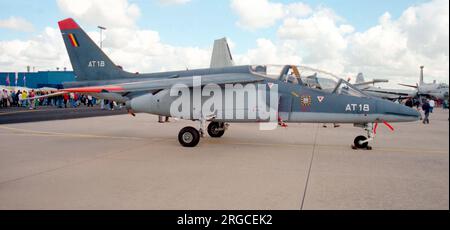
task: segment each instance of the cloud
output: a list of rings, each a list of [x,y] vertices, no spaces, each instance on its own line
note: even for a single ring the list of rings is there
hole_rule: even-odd
[[[303,17],[308,15],[312,12],[310,7],[308,5],[301,3],[294,3],[286,5],[279,3],[274,3],[267,0],[231,0],[231,9],[238,15],[239,19],[237,23],[239,26],[251,30],[265,28],[273,26],[276,22],[285,17],[294,16],[299,17]]]
[[[238,0],[231,0],[231,8],[238,14],[239,18],[238,25],[245,28],[251,29],[255,29],[269,27],[273,25],[277,20],[281,19],[284,15],[283,4],[277,3],[272,3],[267,0],[244,0],[246,1]]]
[[[158,0],[159,3],[163,5],[180,5],[185,4],[191,1],[192,0]]]
[[[210,48],[172,46],[161,41],[158,31],[140,29],[136,24],[140,9],[135,5],[125,0],[105,1],[100,0],[76,1],[58,0],[58,6],[70,17],[74,17],[84,29],[88,25],[94,26],[100,24],[108,27],[103,36],[104,41],[103,46],[104,50],[117,65],[123,66],[125,70],[133,72],[152,72],[193,68],[207,67],[209,63],[211,52]],[[29,40],[22,40],[0,41],[0,65],[4,71],[12,71],[25,70],[27,66],[35,67],[39,70],[54,70],[58,67],[72,69],[59,29],[49,27]],[[99,41],[100,36],[97,30],[91,31],[86,31],[93,41]]]
[[[390,79],[389,86],[395,86],[400,82],[414,83],[418,81],[419,65],[425,65],[426,69],[425,75],[429,82],[436,79],[441,82],[448,82],[449,70],[449,2],[444,0],[434,0],[429,2],[408,7],[399,18],[395,19],[387,12],[380,16],[378,24],[364,31],[357,31],[341,17],[328,8],[319,7],[304,15],[290,15],[282,19],[276,19],[281,21],[277,28],[277,38],[273,41],[265,39],[258,39],[256,48],[238,56],[237,63],[263,64],[258,61],[274,62],[277,57],[284,61],[301,60],[298,64],[307,65],[333,72],[345,78],[350,76],[354,79],[357,72],[363,72],[369,78],[385,78]],[[281,4],[280,8],[287,9],[289,5]],[[240,17],[239,23],[245,22],[244,17]]]
[[[393,78],[395,82],[405,81],[410,82],[417,82],[419,74],[419,65],[425,65],[426,69],[425,76],[429,83],[435,79],[442,82],[448,82],[449,70],[449,2],[441,0],[435,0],[419,5],[410,7],[403,12],[399,19],[393,20],[388,12],[380,17],[379,24],[363,32],[356,32],[349,37],[349,47],[346,54],[348,58],[354,66],[349,66],[347,71],[364,71],[375,77],[380,77]]]
[[[285,10],[285,16],[304,17],[305,17],[311,14],[312,12],[312,10],[310,6],[301,2],[297,2],[297,3],[288,4],[287,6],[284,6]]]
[[[104,35],[104,41],[103,46],[105,51],[115,63],[124,67],[124,69],[133,72],[146,72],[170,70],[203,67],[209,63],[210,50],[193,47],[178,47],[163,43],[157,31],[140,29],[136,23],[141,11],[138,6],[134,4],[130,4],[128,0],[87,0],[85,5],[77,8],[75,5],[79,5],[79,1],[75,2],[68,0],[58,0],[60,8],[71,16],[77,18],[82,22],[92,25],[102,24],[108,28]],[[161,2],[165,3],[180,4],[188,2],[187,0],[166,0]],[[94,41],[99,41],[99,34],[91,31],[90,35]]]
[[[160,39],[159,33],[155,31],[124,28],[110,29],[106,34],[104,45],[106,53],[118,64],[123,66],[127,70],[133,72],[149,72],[156,71],[177,70],[189,68],[194,68],[207,67],[210,60],[211,50],[197,47],[178,47],[163,43]]]
[[[336,21],[330,16],[329,10],[323,9],[314,13],[311,17],[303,19],[293,18],[285,19],[283,23],[278,30],[278,35],[281,40],[293,40],[298,41],[299,47],[309,51],[305,55],[309,61],[314,62],[325,59],[331,59],[340,58],[340,52],[347,48],[347,41],[345,36],[353,31],[353,27],[349,25],[338,25]]]
[[[59,29],[47,27],[42,33],[26,41],[17,40],[5,41],[0,41],[0,65],[4,71],[25,71],[27,66],[34,67],[40,70],[55,70],[57,67],[62,68],[66,67],[70,69],[70,63],[66,52],[64,46]]]
[[[126,27],[135,26],[135,21],[140,17],[140,8],[135,4],[131,4],[126,0],[79,0],[75,1],[71,0],[56,0],[59,7],[64,13],[81,21],[82,24],[94,26],[100,25],[108,27]]]
[[[275,44],[270,40],[261,38],[256,41],[257,45],[256,49],[250,49],[245,53],[241,55],[236,55],[236,59],[238,64],[292,64],[301,63],[302,61],[301,57],[296,54],[296,49],[292,45],[287,42],[280,44]]]
[[[15,30],[25,32],[32,32],[34,29],[34,27],[32,23],[22,18],[14,17],[13,16],[6,19],[0,20],[0,28]]]

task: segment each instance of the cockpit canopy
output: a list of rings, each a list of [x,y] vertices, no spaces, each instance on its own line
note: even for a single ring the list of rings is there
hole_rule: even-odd
[[[252,66],[251,71],[255,74],[261,75],[265,77],[281,81],[292,84],[300,84],[312,88],[332,93],[361,97],[370,97],[346,81],[333,74],[320,70],[304,66],[286,65],[260,65],[258,66]]]

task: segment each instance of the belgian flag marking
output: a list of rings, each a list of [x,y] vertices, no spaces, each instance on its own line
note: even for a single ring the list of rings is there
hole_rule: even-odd
[[[74,34],[69,34],[68,37],[69,35],[69,39],[73,47],[79,47],[79,44]]]

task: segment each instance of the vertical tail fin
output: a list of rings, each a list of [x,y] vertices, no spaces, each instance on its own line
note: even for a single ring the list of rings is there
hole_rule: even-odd
[[[213,68],[218,68],[225,67],[234,66],[234,62],[226,38],[222,38],[222,39],[215,40],[213,50],[210,67]]]
[[[58,22],[69,57],[74,71],[78,81],[95,80],[107,80],[123,78],[128,74],[123,71],[111,61],[109,57],[105,54],[79,26],[73,19],[69,18]]]
[[[358,75],[357,75],[355,83],[358,83],[356,84],[360,83],[364,83],[365,81],[365,77],[364,79],[363,73],[358,73]]]
[[[421,70],[420,74],[419,85],[420,86],[424,84],[424,66],[420,66]]]

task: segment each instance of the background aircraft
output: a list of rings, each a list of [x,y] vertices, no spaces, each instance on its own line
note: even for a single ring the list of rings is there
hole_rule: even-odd
[[[396,89],[390,89],[379,87],[370,86],[370,84],[366,84],[362,73],[358,74],[355,85],[364,92],[370,95],[391,100],[401,99],[405,98],[424,97],[436,99],[441,100],[448,99],[449,93],[449,88],[448,84],[432,82],[434,83],[425,83],[423,73],[423,66],[421,66],[421,70],[419,82],[417,85],[398,84],[404,86],[414,88],[414,90]],[[374,83],[377,83],[381,81],[374,80]]]
[[[421,66],[420,76],[419,83],[415,85],[401,84],[399,84],[403,86],[415,88],[418,96],[423,96],[441,100],[448,99],[449,95],[449,87],[447,84],[443,83],[436,83],[436,80],[432,83],[425,83],[424,80],[424,66]]]
[[[358,127],[364,128],[367,132],[367,137],[361,135],[355,138],[354,143],[355,148],[368,148],[368,142],[373,139],[380,121],[390,128],[394,129],[386,122],[406,122],[418,120],[420,115],[416,110],[384,100],[378,99],[368,96],[344,80],[322,71],[292,65],[276,66],[261,65],[257,66],[239,66],[142,74],[132,74],[116,66],[75,22],[71,18],[58,22],[75,73],[77,77],[77,82],[65,83],[65,89],[48,96],[64,94],[70,92],[88,94],[101,99],[113,100],[125,104],[131,114],[141,112],[164,116],[174,116],[170,106],[179,100],[186,92],[171,97],[170,93],[174,86],[181,84],[187,86],[187,95],[193,95],[196,89],[195,82],[196,76],[201,76],[202,79],[197,88],[204,88],[212,83],[220,87],[212,94],[202,95],[199,107],[194,101],[187,103],[187,115],[178,118],[191,120],[199,122],[199,128],[185,127],[179,132],[178,139],[181,145],[188,147],[193,147],[197,145],[204,134],[206,122],[210,122],[207,128],[208,134],[212,137],[218,138],[224,135],[228,123],[239,122],[270,122],[269,118],[262,116],[265,111],[276,110],[278,124],[284,126],[287,122],[306,123],[351,123]],[[270,103],[259,104],[255,107],[251,107],[247,100],[251,92],[247,89],[253,87],[259,90],[262,85],[267,97],[272,99],[272,95],[276,95],[275,107]],[[302,81],[301,74],[314,73],[317,77],[318,88],[306,87]],[[220,105],[214,105],[214,111],[201,111],[206,102],[214,96],[220,96],[226,101]],[[232,96],[226,94],[223,89],[231,86],[239,85],[243,86],[234,88]],[[244,102],[238,100],[237,95],[244,95]],[[252,111],[259,111],[255,117],[249,116]],[[244,111],[244,117],[238,117],[238,111]],[[231,107],[227,106],[226,100],[231,99]],[[271,90],[277,87],[276,94]],[[232,116],[223,116],[228,113]]]
[[[377,83],[384,82],[388,82],[388,80],[385,80],[375,79],[372,81],[366,82],[364,78],[363,73],[359,73],[357,76],[356,80],[354,85],[364,92],[372,96],[386,99],[390,100],[394,100],[415,97],[418,93],[414,90],[391,89],[384,88],[380,87],[375,87],[374,84]]]

